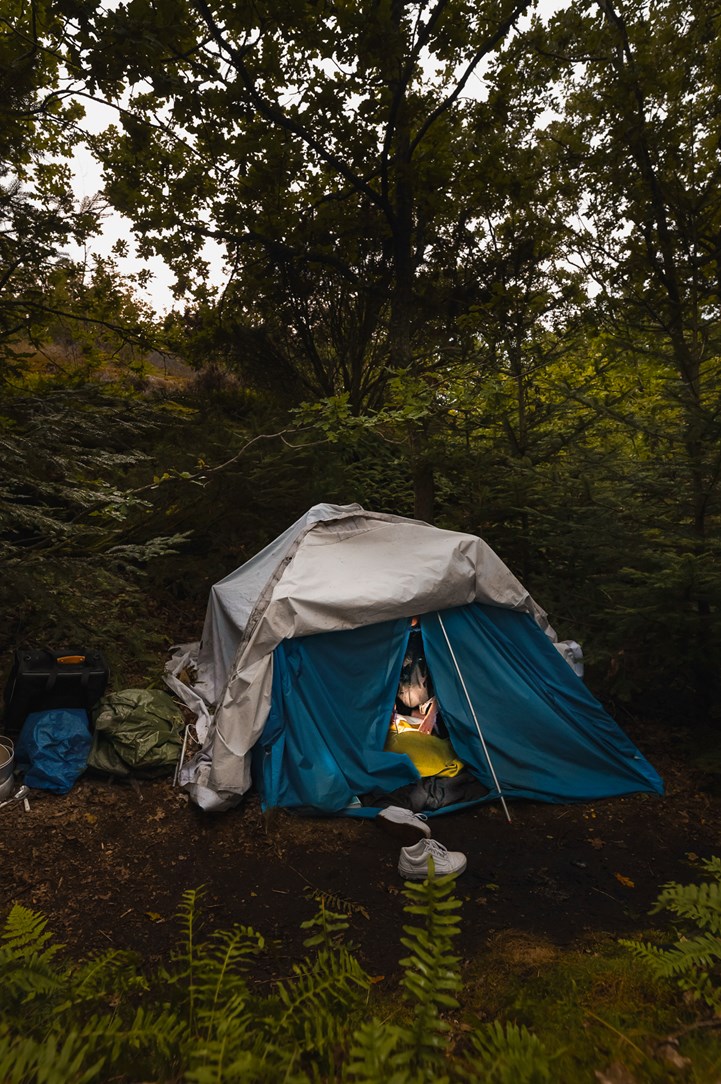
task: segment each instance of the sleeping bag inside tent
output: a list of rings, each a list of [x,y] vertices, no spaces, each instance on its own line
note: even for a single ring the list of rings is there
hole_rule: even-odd
[[[423,646],[444,730],[466,786],[429,789],[424,809],[431,813],[496,798],[525,798],[550,802],[584,801],[645,791],[663,794],[661,778],[586,687],[530,614],[478,602],[423,614],[420,621]],[[264,807],[282,807],[312,812],[373,816],[396,795],[397,802],[417,811],[421,773],[410,756],[389,748],[389,727],[411,628],[408,617],[358,627],[284,639],[274,648],[269,714],[253,752],[253,777]],[[422,745],[424,735],[414,735],[416,746]]]

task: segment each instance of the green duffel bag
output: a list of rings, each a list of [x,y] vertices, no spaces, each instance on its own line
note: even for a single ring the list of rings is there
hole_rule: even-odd
[[[88,759],[88,767],[103,772],[125,777],[130,775],[157,776],[174,771],[181,753],[185,724],[180,710],[171,696],[160,690],[128,689],[107,695],[99,702],[94,712],[94,728],[93,743]]]

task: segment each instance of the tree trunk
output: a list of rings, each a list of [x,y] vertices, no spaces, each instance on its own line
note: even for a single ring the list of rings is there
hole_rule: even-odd
[[[410,440],[412,474],[414,493],[414,518],[433,524],[435,512],[435,477],[433,465],[430,454],[430,444],[426,429],[421,423],[411,423]]]

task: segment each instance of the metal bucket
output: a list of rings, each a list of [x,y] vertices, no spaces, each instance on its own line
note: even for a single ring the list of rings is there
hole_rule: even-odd
[[[0,735],[0,802],[8,797],[13,793],[15,785],[14,776],[14,746],[12,740],[6,736]]]

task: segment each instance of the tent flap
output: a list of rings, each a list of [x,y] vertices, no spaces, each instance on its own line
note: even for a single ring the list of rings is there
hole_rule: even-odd
[[[581,801],[641,791],[664,792],[660,777],[568,665],[529,615],[477,604],[430,615],[422,621],[426,655],[441,706],[456,752],[486,786],[494,786],[466,694],[470,698],[503,795],[551,801]],[[465,692],[448,647],[449,641],[466,686]]]
[[[254,776],[265,807],[312,808],[326,812],[343,810],[358,796],[379,787],[390,792],[420,778],[410,759],[383,751],[407,638],[407,621],[399,620],[361,628],[284,641],[274,651],[272,704],[254,762]]]

